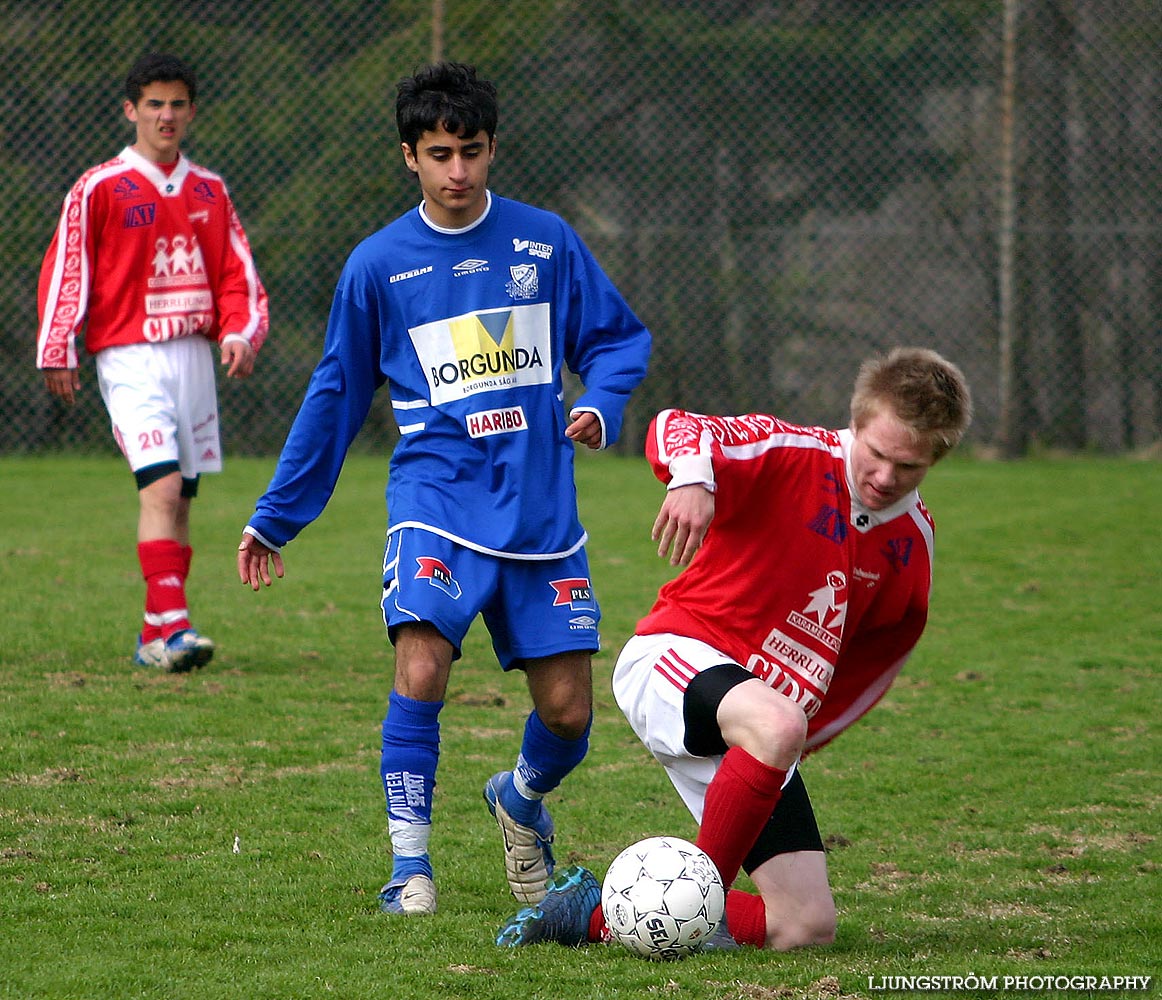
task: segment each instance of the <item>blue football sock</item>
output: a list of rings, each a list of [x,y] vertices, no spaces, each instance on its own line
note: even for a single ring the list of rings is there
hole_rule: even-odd
[[[433,871],[429,855],[427,853],[417,856],[406,856],[393,854],[393,864],[391,878],[388,884],[402,884],[413,876],[418,874],[433,878]]]
[[[385,796],[393,853],[392,882],[403,880],[415,874],[432,875],[428,849],[431,828],[432,800],[439,755],[439,713],[443,706],[443,702],[425,702],[405,697],[393,691],[389,699],[389,709],[382,726],[381,778]]]
[[[520,754],[513,774],[512,797],[505,796],[504,807],[518,823],[531,823],[539,815],[540,799],[559,785],[564,779],[584,758],[588,750],[592,716],[582,735],[574,740],[568,740],[554,734],[547,728],[535,710],[527,718]]]

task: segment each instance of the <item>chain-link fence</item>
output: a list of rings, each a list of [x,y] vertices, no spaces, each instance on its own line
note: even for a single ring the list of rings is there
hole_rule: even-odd
[[[1014,455],[1033,447],[1144,450],[1162,439],[1162,155],[1162,23],[1152,0],[704,0],[696,2],[418,0],[400,3],[192,0],[144,5],[90,1],[1,3],[0,66],[0,452],[113,447],[88,358],[82,403],[70,411],[48,397],[33,366],[37,271],[66,191],[83,170],[114,155],[133,135],[120,110],[124,73],[142,51],[172,49],[195,65],[200,76],[199,112],[185,147],[193,158],[225,175],[271,297],[272,332],[250,382],[222,384],[222,418],[228,452],[271,453],[280,447],[320,348],[331,292],[346,255],[356,242],[418,201],[416,183],[403,169],[393,122],[394,83],[434,55],[476,63],[499,87],[502,114],[493,189],[558,211],[575,226],[656,336],[651,371],[628,413],[623,447],[636,451],[651,412],[668,404],[721,413],[766,409],[800,422],[843,423],[852,379],[861,357],[901,342],[932,345],[965,368],[978,401],[972,441]],[[390,447],[395,432],[387,400],[380,400],[359,446]]]

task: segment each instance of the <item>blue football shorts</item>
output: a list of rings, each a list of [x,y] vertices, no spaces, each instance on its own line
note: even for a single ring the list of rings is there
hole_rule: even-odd
[[[424,529],[404,528],[389,534],[385,548],[382,607],[385,624],[392,639],[399,625],[423,621],[433,624],[455,648],[454,659],[459,659],[463,639],[478,614],[482,616],[501,666],[506,670],[521,666],[521,661],[574,651],[596,652],[600,647],[599,630],[600,610],[592,589],[586,552],[582,549],[565,558],[548,560],[503,558],[479,552]]]

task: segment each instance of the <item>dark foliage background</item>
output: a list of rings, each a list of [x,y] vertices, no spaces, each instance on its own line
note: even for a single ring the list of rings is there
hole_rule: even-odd
[[[557,210],[578,229],[657,337],[652,371],[631,407],[621,448],[637,452],[649,415],[666,404],[720,412],[767,409],[801,422],[842,423],[852,377],[863,355],[901,343],[927,343],[962,364],[978,398],[975,445],[1015,456],[1034,448],[1138,450],[1162,439],[1162,329],[1160,323],[1162,24],[1148,0],[799,0],[706,0],[678,5],[650,0],[335,2],[323,6],[285,0],[135,4],[90,0],[0,5],[0,452],[113,448],[89,361],[82,405],[70,412],[49,399],[33,366],[36,273],[66,190],[84,169],[115,154],[133,135],[120,110],[124,71],[146,49],[171,48],[195,64],[202,82],[188,152],[227,178],[272,299],[272,334],[249,383],[223,385],[223,424],[229,452],[276,453],[317,356],[333,285],[347,253],[358,240],[414,204],[419,193],[401,163],[392,115],[395,81],[435,54],[476,63],[499,87],[503,108],[494,190]],[[357,446],[389,449],[396,432],[384,399]]]

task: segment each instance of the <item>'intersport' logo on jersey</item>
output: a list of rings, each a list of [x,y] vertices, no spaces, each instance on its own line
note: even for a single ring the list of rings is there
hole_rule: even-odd
[[[548,303],[542,303],[471,313],[414,328],[409,331],[415,350],[426,375],[433,406],[485,391],[551,383],[552,375]]]
[[[517,238],[513,238],[513,249],[515,253],[527,252],[531,255],[547,260],[551,259],[554,249],[552,245]]]

